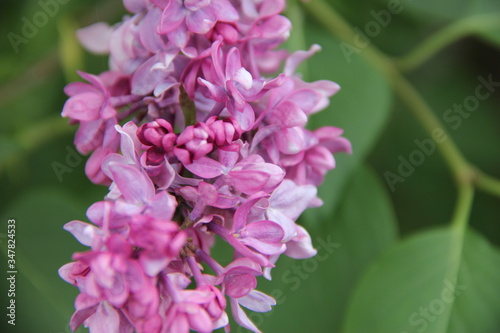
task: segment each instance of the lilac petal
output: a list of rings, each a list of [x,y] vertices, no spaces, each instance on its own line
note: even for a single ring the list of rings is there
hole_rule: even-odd
[[[205,34],[211,30],[214,26],[217,20],[215,13],[209,9],[205,8],[189,13],[186,17],[186,25],[189,30],[194,33],[201,34]]]
[[[141,158],[143,168],[145,169],[147,174],[158,188],[158,190],[164,190],[171,186],[176,176],[176,172],[167,160],[159,166],[154,167],[147,165],[143,164],[143,159]],[[143,153],[144,159],[147,156]],[[154,171],[154,175],[152,174]]]
[[[114,117],[117,113],[117,112],[110,104],[108,99],[103,105],[100,111],[101,117],[101,118],[106,119],[108,119]]]
[[[239,234],[241,238],[240,241],[244,244],[251,247],[264,254],[272,255],[284,252],[286,248],[282,241],[285,235],[282,227],[278,224],[272,221],[259,221],[248,224]]]
[[[243,87],[237,82],[233,80],[227,80],[226,83],[226,89],[228,90],[228,94],[232,97],[231,101],[231,105],[235,110],[239,112],[243,112],[244,111],[247,104],[247,102],[242,94],[242,91],[244,91]],[[231,112],[234,110],[228,110]]]
[[[223,209],[227,209],[236,207],[239,203],[240,202],[240,198],[236,196],[230,195],[226,195],[218,193],[217,201],[212,204],[210,204],[214,207]]]
[[[123,0],[125,6],[127,10],[133,13],[136,13],[145,9],[146,9],[146,1],[144,0]]]
[[[266,195],[260,194],[256,194],[250,198],[238,208],[234,214],[233,223],[232,227],[231,232],[238,232],[243,229],[247,221],[248,215],[251,209],[261,198]]]
[[[293,220],[296,220],[310,204],[317,194],[317,188],[312,185],[299,186],[289,179],[285,179],[273,193],[270,199],[272,210],[278,210]],[[269,218],[273,220],[275,219]]]
[[[272,280],[271,271],[273,267],[265,267],[263,270],[263,275],[266,279],[270,281]],[[276,255],[272,255],[269,257],[269,261],[274,265],[276,263],[280,256],[280,254]]]
[[[260,239],[249,237],[247,237],[240,240],[242,244],[251,247],[260,253],[266,255],[273,255],[280,254],[286,251],[286,245],[282,243],[272,243],[260,240]]]
[[[175,286],[179,289],[185,289],[192,282],[185,274],[181,273],[177,273],[173,272],[175,273],[169,273],[167,276],[168,278],[173,284]]]
[[[70,97],[75,96],[75,95],[88,92],[101,93],[101,91],[95,87],[87,83],[81,82],[72,82],[65,86],[64,90],[65,94],[69,96]]]
[[[189,186],[185,186],[181,188],[180,187],[179,191],[183,198],[188,201],[195,202],[196,202],[199,197],[199,194],[197,189],[193,187]]]
[[[306,115],[310,114],[314,112],[318,109],[318,105],[323,97],[320,92],[312,89],[304,88],[297,90],[288,97],[288,101],[290,101],[297,105]]]
[[[203,199],[208,205],[212,205],[217,201],[218,195],[217,189],[212,184],[204,183],[206,182],[201,182],[198,187],[198,190]]]
[[[235,250],[237,252],[243,256],[247,257],[253,260],[259,264],[264,267],[274,267],[274,265],[263,255],[259,253],[252,250],[246,246],[239,240],[234,237],[228,237],[226,240]]]
[[[63,229],[73,234],[78,241],[82,244],[88,246],[92,246],[92,241],[95,235],[100,233],[100,229],[96,228],[96,227],[84,222],[78,221],[72,221],[65,224]]]
[[[104,97],[103,95],[91,92],[87,92],[73,96],[65,103],[62,113],[62,117],[68,117],[76,120],[90,122],[99,119],[100,115],[101,108],[104,102]]]
[[[264,1],[262,2],[262,6],[260,9],[260,13],[259,13],[261,18],[265,18],[273,16],[278,14],[283,11],[283,10],[285,6],[285,0],[274,0],[272,1]]]
[[[104,301],[99,304],[95,313],[87,319],[86,324],[90,329],[91,333],[106,333],[115,332],[122,333],[123,331],[119,329],[120,325],[120,317],[116,309],[112,306],[106,301]]]
[[[288,256],[295,259],[304,259],[312,257],[317,254],[317,250],[313,248],[311,238],[307,231],[301,226],[297,225],[298,233],[296,237],[291,241],[287,243],[287,249],[284,253]]]
[[[252,331],[256,333],[261,333],[261,332],[248,317],[241,307],[239,305],[237,300],[233,298],[230,298],[230,302],[232,314],[234,319],[239,325]]]
[[[243,167],[242,170],[248,173],[256,171],[263,172],[270,176],[267,182],[261,186],[260,191],[268,193],[272,192],[281,182],[285,175],[285,173],[282,168],[276,165],[269,163],[253,163]]]
[[[283,16],[278,15],[269,18],[262,23],[259,27],[260,37],[264,39],[270,39],[285,40],[289,37],[292,26],[291,21],[287,18]]]
[[[227,101],[228,98],[226,93],[222,87],[215,85],[208,81],[204,79],[200,78],[198,78],[198,83],[201,85],[205,86],[209,91],[213,99],[218,102],[223,102]]]
[[[175,314],[175,317],[171,317],[172,323],[170,327],[170,329],[166,332],[190,333],[189,332],[189,326],[188,315],[186,314]]]
[[[158,71],[153,71],[152,67],[159,62],[158,56],[154,55],[149,59],[142,64],[134,73],[131,84],[132,86],[132,93],[135,95],[144,96],[150,94],[161,80],[168,75],[167,73]]]
[[[170,77],[163,80],[155,87],[154,92],[153,92],[156,97],[159,97],[164,93],[170,89],[179,85],[179,82],[177,81],[173,78]]]
[[[257,149],[258,149],[258,146],[262,141],[263,140],[279,130],[281,126],[277,125],[271,125],[269,126],[263,127],[258,130],[254,137],[252,141],[252,145],[251,146],[250,151],[253,152]]]
[[[282,212],[273,208],[269,208],[266,212],[267,219],[274,221],[281,226],[284,232],[283,242],[287,242],[297,235],[296,223]]]
[[[217,153],[218,153],[218,158],[220,162],[226,169],[228,171],[234,167],[234,166],[237,162],[239,157],[239,153],[234,151],[219,150]]]
[[[297,126],[304,126],[307,122],[308,119],[307,116],[301,108],[296,104],[292,102],[287,100],[279,104],[272,112],[269,116],[269,121],[276,124],[289,128]]]
[[[88,160],[85,166],[85,173],[92,182],[96,184],[109,184],[109,179],[104,173],[101,168],[102,164],[106,157],[113,153],[109,148],[102,147],[98,147],[92,154]]]
[[[239,17],[238,13],[231,3],[227,0],[212,0],[210,5],[210,9],[215,13],[217,13],[217,17],[218,21],[227,22],[233,22],[238,21]]]
[[[294,52],[286,61],[284,69],[284,73],[288,76],[292,76],[295,72],[297,68],[302,62],[310,57],[315,53],[321,50],[320,46],[314,43],[308,51],[304,51],[302,50]]]
[[[238,303],[253,311],[258,312],[267,312],[272,310],[272,306],[276,305],[276,302],[274,298],[256,290],[252,290],[248,295],[238,299]]]
[[[334,153],[339,152],[345,152],[349,154],[352,154],[352,147],[351,143],[348,139],[341,137],[338,138],[333,142],[328,145],[327,148],[330,152]]]
[[[101,119],[98,119],[93,121],[80,123],[80,126],[77,131],[75,137],[75,145],[80,153],[86,154],[94,150],[101,145],[104,137],[106,122]]]
[[[285,154],[296,154],[300,152],[305,148],[305,144],[304,131],[302,127],[296,126],[297,127],[288,128],[284,129],[275,135],[276,143],[280,151]]]
[[[234,117],[240,126],[242,130],[247,131],[251,129],[254,125],[255,121],[255,113],[252,107],[247,103],[246,103],[244,108],[241,112],[236,110],[230,111],[232,116]]]
[[[153,6],[148,10],[147,14],[141,22],[139,33],[140,42],[146,49],[154,53],[157,53],[165,48],[165,44],[160,36],[157,32],[157,28],[159,23],[161,19],[162,13],[161,9]]]
[[[229,322],[229,320],[228,316],[226,312],[223,312],[221,316],[213,323],[213,329],[216,330],[220,328],[228,326]]]
[[[59,268],[58,273],[61,278],[65,281],[71,284],[73,284],[76,282],[73,280],[72,273],[72,269],[75,264],[75,262],[70,262],[72,263],[68,263]]]
[[[152,198],[149,203],[149,207],[146,211],[146,213],[155,218],[165,220],[163,219],[169,220],[173,217],[177,204],[176,199],[166,191],[161,191]]]
[[[185,166],[189,171],[200,177],[209,179],[217,177],[223,174],[224,166],[220,163],[210,158],[206,157],[202,157],[192,163]]]
[[[248,224],[240,233],[242,237],[250,237],[258,239],[262,241],[276,243],[281,242],[284,236],[284,232],[282,228],[275,222],[267,220],[262,220],[264,221],[259,221]]]
[[[77,71],[77,72],[81,77],[89,82],[94,86],[100,89],[100,90],[103,94],[106,90],[106,88],[104,85],[102,81],[98,76],[81,71]]]
[[[318,146],[310,150],[307,155],[307,162],[311,165],[313,169],[318,170],[330,170],[335,168],[335,160],[330,151],[326,147]]]
[[[248,274],[227,274],[224,281],[225,293],[230,297],[238,298],[242,297],[246,295],[256,287],[257,281],[254,275]]]
[[[184,300],[184,301],[193,303],[202,304],[206,303],[213,299],[213,293],[207,290],[186,290],[182,292],[182,293]]]
[[[132,216],[140,214],[143,212],[144,208],[143,206],[139,206],[134,204],[131,204],[122,200],[119,200],[115,201],[115,211],[119,214],[125,216]]]
[[[226,66],[225,75],[226,79],[232,79],[236,74],[238,70],[242,68],[241,60],[241,56],[239,51],[238,48],[234,47],[232,48],[231,48],[226,57]]]
[[[260,265],[259,265],[254,261],[248,258],[243,257],[235,260],[228,265],[226,266],[225,271],[228,272],[231,270],[241,268],[245,268],[258,272],[259,274],[262,272],[261,269]]]
[[[251,89],[254,83],[254,81],[251,74],[244,68],[242,67],[237,70],[232,79],[242,85],[245,90],[247,90]]]
[[[108,24],[103,22],[99,22],[85,28],[79,29],[76,33],[77,37],[82,45],[89,51],[96,54],[108,54],[110,51],[110,43],[111,37],[113,30]]]
[[[83,323],[86,320],[92,315],[95,313],[99,305],[100,304],[95,304],[95,305],[79,310],[76,311],[72,316],[70,320],[70,327],[72,331],[76,331]]]
[[[162,34],[166,34],[171,32],[179,28],[184,21],[186,15],[186,11],[183,7],[182,1],[176,0],[170,0],[168,6],[164,10],[162,14],[160,23],[157,29],[158,33]]]
[[[186,27],[185,24],[180,24],[182,25],[167,34],[169,40],[176,46],[181,49],[184,49],[187,45],[189,38],[189,32]]]
[[[255,170],[243,170],[239,171],[230,171],[229,174],[231,178],[232,184],[237,190],[250,195],[261,191],[271,178],[269,174],[263,171]]]
[[[212,332],[212,321],[210,317],[206,311],[200,306],[196,304],[185,304],[185,310],[188,314],[188,320],[191,328],[196,331],[201,332]]]
[[[140,147],[140,143],[135,133],[137,132],[137,126],[134,122],[130,121],[122,127],[118,125],[115,126],[116,131],[121,135],[121,139],[120,148],[122,155],[127,158],[128,161],[132,162],[136,161],[137,157],[136,148],[134,147]]]
[[[154,186],[150,179],[141,172],[134,166],[130,165],[124,165],[114,164],[109,166],[111,172],[113,177],[112,178],[118,188],[125,199],[131,203],[138,204],[142,204],[146,203],[154,197]]]

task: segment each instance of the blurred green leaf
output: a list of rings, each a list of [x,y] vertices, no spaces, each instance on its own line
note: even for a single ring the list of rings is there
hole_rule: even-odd
[[[480,31],[480,35],[487,40],[496,44],[500,46],[500,1],[494,0],[484,0],[480,1],[476,1],[472,12],[475,14],[497,14],[498,18],[497,22],[498,22],[497,28],[491,29],[484,31]]]
[[[500,300],[497,296],[500,285],[500,253],[479,235],[471,231],[467,231],[462,248],[460,234],[451,229],[439,229],[417,235],[399,244],[376,262],[363,278],[355,293],[349,308],[344,333],[426,332],[439,333],[454,333],[469,332],[496,333],[500,324]]]
[[[264,332],[337,332],[340,328],[348,300],[354,287],[369,265],[391,246],[397,239],[396,219],[386,191],[370,168],[362,167],[355,173],[336,214],[328,219],[314,222],[321,225],[321,231],[312,235],[313,244],[318,250],[318,255],[312,258],[299,261],[283,257],[273,271],[273,282],[259,281],[259,288],[265,286],[264,290],[277,298],[278,304],[272,313],[250,315],[261,327]],[[297,318],[308,318],[301,321]]]
[[[319,195],[325,202],[325,206],[318,211],[324,216],[329,216],[339,202],[343,188],[348,181],[352,173],[364,160],[375,144],[389,116],[392,103],[392,92],[385,77],[369,63],[356,54],[349,58],[344,57],[341,47],[341,42],[333,38],[321,28],[309,22],[306,29],[306,33],[308,44],[318,43],[324,49],[308,61],[309,70],[311,74],[311,80],[333,80],[341,86],[341,91],[331,99],[331,107],[311,117],[310,128],[316,128],[322,126],[335,126],[345,129],[344,136],[351,141],[353,148],[353,155],[348,155],[341,153],[336,155],[337,169],[328,174],[320,190]],[[315,213],[307,213],[308,216],[317,216],[318,209]]]
[[[59,52],[62,66],[67,82],[79,81],[80,77],[77,73],[78,70],[84,70],[83,57],[84,59],[83,50],[76,36],[76,30],[79,28],[74,19],[68,16],[58,21],[58,28],[60,37],[59,48]]]
[[[62,229],[64,224],[74,219],[84,218],[85,207],[75,203],[67,193],[46,188],[38,190],[29,191],[19,198],[1,214],[1,222],[10,219],[16,219],[16,257],[18,273],[16,287],[16,330],[7,332],[39,332],[41,327],[46,332],[65,332],[73,310],[73,303],[78,289],[68,284],[59,277],[57,271],[64,264],[71,261],[71,253],[85,249],[75,240],[72,235]],[[6,297],[2,297],[2,306],[5,301]],[[0,259],[4,262],[4,256]]]
[[[0,137],[0,170],[1,170],[12,156],[15,155],[20,148],[20,145],[8,138],[4,137]]]
[[[429,0],[419,0],[413,1],[401,1],[405,9],[407,8],[416,12],[419,17],[423,19],[433,18],[446,19],[455,19],[467,16],[471,9],[475,1],[465,0],[443,0],[439,1]]]

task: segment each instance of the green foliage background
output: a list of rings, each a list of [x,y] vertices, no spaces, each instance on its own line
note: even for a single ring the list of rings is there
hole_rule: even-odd
[[[324,207],[307,212],[301,220],[310,232],[321,258],[299,261],[281,258],[270,282],[261,279],[260,288],[276,297],[279,303],[271,313],[251,316],[264,332],[428,333],[500,333],[500,230],[499,197],[476,190],[471,212],[462,214],[464,221],[451,224],[458,192],[446,162],[437,150],[391,191],[386,181],[386,172],[397,173],[401,156],[406,159],[418,148],[414,141],[429,139],[430,135],[402,101],[392,80],[373,60],[370,49],[375,46],[389,56],[430,105],[439,120],[449,108],[474,94],[480,75],[500,82],[500,2],[495,0],[401,1],[402,12],[391,15],[391,21],[369,40],[371,45],[348,57],[342,52],[341,31],[336,29],[335,17],[318,18],[321,0],[313,0],[305,6],[291,0],[287,13],[295,25],[288,47],[292,49],[307,48],[313,43],[322,44],[323,50],[300,68],[308,80],[330,79],[343,86],[328,109],[312,118],[310,126],[330,125],[342,127],[353,144],[354,155],[337,157],[338,168],[331,172],[321,190]],[[107,58],[89,55],[78,46],[74,36],[74,29],[102,20],[114,23],[125,13],[119,0],[71,0],[60,6],[54,16],[16,53],[8,38],[10,31],[22,36],[23,16],[29,20],[41,9],[39,2],[32,0],[3,0],[0,4],[0,176],[0,233],[1,261],[0,332],[69,332],[68,324],[77,290],[57,277],[57,268],[70,261],[72,253],[83,249],[71,235],[62,230],[63,224],[74,219],[85,220],[86,207],[104,197],[106,189],[91,184],[84,176],[84,159],[76,163],[72,142],[75,129],[59,116],[65,99],[63,88],[66,83],[76,79],[75,68],[98,74],[107,67]],[[499,88],[454,130],[446,121],[442,124],[467,160],[491,176],[500,177],[500,92]],[[8,218],[16,218],[16,257],[18,270],[16,292],[16,327],[6,324],[6,234]],[[353,26],[363,30],[380,10],[386,10],[392,1],[325,1]],[[467,288],[431,320],[420,314],[419,310],[439,301],[446,282],[463,285]],[[405,56],[443,30],[426,60],[418,66]],[[70,166],[60,182],[54,170],[54,163]],[[335,247],[323,248],[325,242],[335,243]],[[225,247],[218,247],[221,256],[225,256]]]

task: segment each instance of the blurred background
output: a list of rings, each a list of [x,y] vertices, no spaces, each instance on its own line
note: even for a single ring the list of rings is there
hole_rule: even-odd
[[[296,3],[287,12],[295,25],[288,46],[293,50],[319,43],[324,49],[300,68],[308,80],[328,79],[339,83],[343,89],[332,100],[331,107],[311,119],[310,128],[327,125],[342,127],[353,144],[354,155],[337,157],[337,169],[331,172],[320,192],[326,206],[306,213],[301,221],[310,232],[320,257],[301,261],[281,258],[270,282],[261,279],[258,287],[275,297],[279,303],[272,312],[250,316],[264,332],[341,332],[345,326],[352,296],[365,272],[386,252],[411,236],[428,229],[446,225],[452,216],[456,195],[452,178],[439,153],[422,154],[424,160],[397,183],[387,182],[388,172],[398,175],[398,168],[420,146],[416,143],[431,138],[395,95],[385,76],[366,59],[364,47],[355,41],[349,46],[333,37]],[[62,228],[65,223],[75,219],[86,221],[86,208],[106,195],[107,189],[90,183],[83,174],[86,158],[77,153],[72,143],[75,129],[59,116],[66,98],[62,90],[69,81],[78,80],[75,69],[97,74],[107,69],[107,58],[89,54],[80,47],[74,35],[75,30],[99,21],[117,23],[125,12],[120,0],[2,0],[0,4],[0,179],[0,233],[1,261],[0,332],[33,332],[52,333],[69,332],[68,324],[77,290],[58,277],[57,269],[71,260],[71,253],[85,249]],[[326,1],[354,27],[369,37],[367,43],[376,46],[401,64],[405,74],[429,103],[440,120],[446,112],[475,93],[481,77],[500,81],[500,5],[498,1],[393,1],[332,1]],[[500,177],[500,88],[465,116],[442,123],[468,160],[492,176]],[[499,264],[500,226],[500,198],[477,192],[469,225],[487,240],[492,260]],[[442,29],[467,19],[472,23],[451,31],[464,36],[417,66],[404,61],[404,55]],[[7,325],[5,313],[8,300],[6,294],[6,236],[8,219],[16,219],[16,326]],[[447,332],[410,324],[394,332]],[[387,10],[397,2],[400,11],[384,18],[380,13]],[[497,325],[498,330],[447,330],[454,332],[500,333]],[[493,304],[487,310],[500,317],[500,309]],[[402,314],[401,322],[409,322],[412,311]],[[469,19],[485,14],[498,15],[484,19]],[[222,245],[216,249],[222,256],[227,255]],[[235,332],[245,332],[235,327]]]

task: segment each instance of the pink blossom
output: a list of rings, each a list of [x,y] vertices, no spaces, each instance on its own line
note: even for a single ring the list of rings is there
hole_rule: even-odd
[[[109,54],[110,70],[99,75],[79,73],[87,82],[70,83],[65,90],[69,97],[61,114],[78,127],[74,142],[81,154],[90,154],[85,170],[89,180],[109,187],[109,193],[87,210],[88,222],[74,220],[63,227],[89,250],[72,255],[74,261],[59,268],[61,278],[79,289],[70,325],[73,330],[84,324],[92,332],[187,333],[191,330],[207,333],[223,327],[229,332],[228,305],[236,323],[254,332],[260,332],[243,309],[266,313],[277,303],[273,298],[257,290],[260,275],[267,279],[282,254],[299,260],[316,255],[311,237],[305,228],[296,222],[306,208],[321,206],[322,202],[317,196],[317,188],[327,172],[335,167],[334,153],[352,151],[340,128],[327,126],[313,131],[305,129],[310,116],[326,108],[340,86],[330,81],[305,82],[295,72],[300,63],[321,49],[317,46],[293,53],[279,47],[290,36],[291,22],[281,14],[286,0],[124,0],[124,5],[131,14],[114,26],[101,23],[79,30],[78,36],[84,46],[93,53]],[[211,250],[216,242],[225,242],[232,248],[233,260],[223,267]]]
[[[234,8],[228,0],[169,0],[163,12],[158,30],[159,34],[167,34],[170,41],[181,49],[185,47],[191,34],[205,34],[209,32],[217,22],[235,22],[238,18],[238,14]]]

